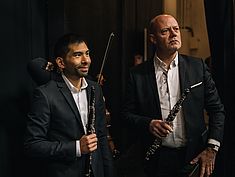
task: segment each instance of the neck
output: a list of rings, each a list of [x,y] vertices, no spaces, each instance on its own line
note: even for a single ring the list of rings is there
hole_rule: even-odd
[[[72,83],[72,85],[78,89],[79,91],[81,89],[83,77],[70,77],[66,76],[68,80]]]
[[[161,53],[156,53],[157,56],[166,64],[168,69],[169,69],[171,62],[175,59],[177,52],[175,52],[170,54],[168,53],[169,54]]]

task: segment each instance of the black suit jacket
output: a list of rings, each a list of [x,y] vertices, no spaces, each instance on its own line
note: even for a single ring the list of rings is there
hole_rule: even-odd
[[[199,82],[203,82],[202,85],[193,89],[184,102],[182,107],[185,120],[187,143],[187,151],[186,160],[189,161],[193,159],[205,146],[208,138],[212,138],[221,142],[223,136],[224,118],[225,118],[223,105],[222,105],[213,80],[203,60],[196,58],[180,55],[179,56],[179,72],[181,92],[190,87],[190,86]],[[154,67],[153,60],[148,60],[148,61],[131,69],[129,79],[127,83],[126,99],[123,110],[124,119],[137,130],[141,137],[143,142],[140,144],[144,146],[144,152],[153,142],[154,138],[149,131],[149,124],[152,119],[162,118],[161,112]],[[208,131],[204,120],[204,109],[206,109],[210,118]]]
[[[26,134],[25,139],[25,150],[28,155],[35,158],[40,159],[47,176],[52,177],[82,177],[84,173],[85,159],[85,154],[80,157],[76,157],[75,146],[75,141],[80,139],[84,135],[84,131],[80,115],[75,103],[72,95],[66,84],[61,77],[60,79],[50,81],[46,84],[35,89],[32,101],[32,108],[28,115]],[[106,127],[104,105],[102,92],[99,86],[94,81],[87,80],[88,86],[86,89],[89,103],[90,97],[91,86],[95,86],[95,114],[96,118],[95,123],[96,132],[98,139],[98,147],[96,151],[92,153],[92,167],[95,177],[112,177],[113,175],[112,156],[108,145]]]

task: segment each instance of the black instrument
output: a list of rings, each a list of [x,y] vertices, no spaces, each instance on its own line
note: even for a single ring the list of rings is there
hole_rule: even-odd
[[[89,113],[87,127],[87,135],[95,133],[95,89],[93,85],[91,88],[90,102],[89,105]],[[92,175],[92,153],[89,153],[86,158],[85,171],[85,175],[83,176],[87,177],[91,177]]]
[[[198,82],[200,83],[195,84],[184,90],[184,91],[180,98],[173,107],[170,111],[170,112],[167,117],[165,121],[169,124],[171,124],[174,119],[176,118],[177,114],[180,110],[182,107],[182,105],[187,96],[191,91],[191,89],[192,89],[202,84],[202,82]],[[145,160],[147,160],[147,162],[150,158],[156,151],[160,146],[161,148],[162,140],[160,137],[157,137],[154,141],[152,145],[151,145],[146,153]]]

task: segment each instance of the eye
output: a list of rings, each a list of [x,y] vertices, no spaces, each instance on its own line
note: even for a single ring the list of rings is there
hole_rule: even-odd
[[[179,31],[179,27],[173,27],[173,29],[176,33],[177,32]]]
[[[169,32],[169,28],[164,28],[162,29],[161,30],[161,34],[164,35],[168,33]]]
[[[90,55],[90,51],[89,50],[85,52],[85,55],[88,57]]]
[[[75,52],[75,54],[74,52],[72,56],[77,58],[78,57],[79,57],[83,54],[80,52]]]

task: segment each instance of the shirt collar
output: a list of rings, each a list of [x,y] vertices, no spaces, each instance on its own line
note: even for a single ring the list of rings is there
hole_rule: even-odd
[[[82,78],[81,87],[79,91],[76,87],[73,86],[73,85],[63,73],[62,72],[62,77],[64,80],[66,84],[71,92],[77,92],[82,91],[82,90],[87,88],[88,85],[86,79],[84,77]]]
[[[165,70],[167,70],[166,67],[166,63],[165,63],[158,57],[156,53],[155,54],[154,59],[156,66],[160,67]],[[177,52],[175,57],[171,63],[170,66],[170,68],[175,67],[178,65],[178,52]]]

